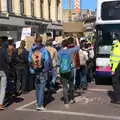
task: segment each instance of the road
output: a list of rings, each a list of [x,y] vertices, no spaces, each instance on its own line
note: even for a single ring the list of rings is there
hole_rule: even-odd
[[[110,102],[111,100],[111,93],[112,87],[110,86],[106,86],[102,85],[100,86],[90,85],[87,91],[81,93],[79,90],[75,92],[75,97],[76,103],[72,104],[70,104],[70,108],[69,109],[65,109],[62,99],[62,89],[60,89],[56,92],[58,93],[51,93],[53,94],[48,93],[46,96],[46,106],[47,110],[44,112],[37,111],[35,108],[35,91],[32,91],[27,94],[24,95],[11,102],[5,110],[0,112],[0,120],[68,120],[66,119],[73,120],[120,120],[120,105],[111,104]]]

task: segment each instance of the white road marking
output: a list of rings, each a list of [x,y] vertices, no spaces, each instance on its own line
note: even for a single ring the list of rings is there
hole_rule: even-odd
[[[77,116],[86,117],[99,118],[104,119],[108,119],[111,120],[109,119],[113,120],[111,119],[116,120],[120,120],[120,116],[111,116],[100,114],[84,113],[74,112],[63,111],[57,110],[48,110],[44,111],[38,111],[39,112],[46,113],[58,114],[65,115],[74,116],[72,115]],[[33,109],[27,109],[25,108],[18,111],[34,112],[38,112],[37,111],[37,110]]]
[[[110,90],[108,89],[91,89],[93,88],[87,90],[93,91],[104,92],[108,92]]]
[[[72,115],[76,116],[89,117],[97,118],[106,119],[110,119],[108,120],[112,119],[116,120],[120,120],[120,116],[114,116],[99,114],[86,113],[74,112],[65,111],[55,110],[48,110],[48,109],[45,111],[41,111],[44,113],[49,113],[56,114],[67,115],[71,116]],[[17,108],[15,109],[18,111],[34,112],[38,112],[37,111],[36,109],[25,108],[28,107],[29,107],[29,106],[34,104],[35,103],[37,102],[35,101],[33,101],[29,103],[24,105]],[[101,91],[106,92],[109,90],[107,89],[88,89],[91,91]],[[62,89],[60,89],[56,92],[58,93],[62,91]]]
[[[17,108],[15,109],[17,110],[21,110],[27,107],[28,107],[33,104],[37,102],[35,101],[33,101],[29,103],[24,105]],[[64,90],[62,88],[56,91],[56,93],[58,93]]]
[[[33,101],[29,103],[24,105],[17,108],[15,109],[17,110],[21,110],[25,108],[31,106],[29,105],[34,105],[32,104],[36,103],[36,101]]]

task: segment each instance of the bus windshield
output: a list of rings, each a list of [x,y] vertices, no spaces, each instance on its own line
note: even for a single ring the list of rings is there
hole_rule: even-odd
[[[97,25],[96,28],[97,42],[96,40],[97,45],[96,43],[97,47],[97,54],[110,54],[111,49],[113,41],[117,39],[120,39],[119,36],[120,38],[120,24],[106,24],[104,25]]]

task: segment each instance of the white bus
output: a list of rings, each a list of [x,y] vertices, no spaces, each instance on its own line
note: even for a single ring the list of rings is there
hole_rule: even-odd
[[[96,59],[96,83],[98,84],[104,80],[100,78],[102,77],[104,78],[108,77],[111,77],[111,73],[110,58],[109,60],[111,50],[112,48],[113,41],[117,39],[120,39],[119,36],[120,38],[120,0],[98,0],[97,3],[96,26],[96,43],[95,47]]]

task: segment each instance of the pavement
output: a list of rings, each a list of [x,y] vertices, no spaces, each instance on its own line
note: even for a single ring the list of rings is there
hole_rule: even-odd
[[[70,108],[68,109],[65,108],[63,103],[62,96],[62,89],[57,90],[57,92],[50,92],[46,93],[45,102],[46,111],[43,112],[39,111],[36,110],[36,107],[35,102],[36,104],[35,97],[35,91],[32,91],[27,94],[25,94],[14,100],[10,103],[8,105],[4,111],[0,111],[0,120],[34,120],[68,120],[66,119],[73,120],[120,120],[120,105],[116,105],[111,103],[112,92],[112,88],[111,86],[107,86],[101,85],[100,86],[96,85],[89,85],[89,87],[87,91],[85,91],[77,90],[75,93],[75,99],[76,103],[70,104]]]

